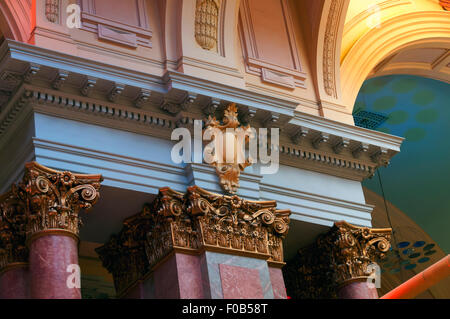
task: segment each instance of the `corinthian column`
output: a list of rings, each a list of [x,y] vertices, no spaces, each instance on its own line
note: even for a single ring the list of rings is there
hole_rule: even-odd
[[[291,296],[298,298],[330,298],[353,299],[378,299],[377,289],[373,282],[377,266],[376,261],[384,258],[390,247],[391,229],[375,229],[354,226],[345,222],[336,222],[329,232],[319,237],[314,244],[300,250],[297,256],[289,262],[285,270],[286,281],[288,285],[288,290]]]
[[[26,225],[26,220],[24,203],[17,198],[17,190],[14,186],[13,189],[0,197],[0,299],[24,299],[29,298],[28,267],[28,250],[25,245],[26,233],[25,229]]]
[[[30,286],[31,298],[51,298],[72,299],[81,298],[78,258],[78,236],[81,223],[79,213],[81,209],[89,209],[99,199],[99,190],[102,179],[101,175],[92,175],[74,174],[70,172],[61,172],[47,168],[35,162],[26,163],[24,179],[19,184],[19,195],[25,201],[27,209],[27,244],[29,249]]]

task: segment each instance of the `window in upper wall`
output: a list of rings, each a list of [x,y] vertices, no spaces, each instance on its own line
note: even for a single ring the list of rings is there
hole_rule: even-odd
[[[148,21],[145,0],[79,0],[81,11],[82,29],[93,32],[98,34],[99,39],[110,41],[118,43],[135,48],[139,45],[148,47],[152,46],[151,40],[152,34]]]

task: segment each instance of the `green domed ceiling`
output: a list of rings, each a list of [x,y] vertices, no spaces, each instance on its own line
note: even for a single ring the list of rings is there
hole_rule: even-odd
[[[419,77],[404,75],[392,75],[367,80],[362,87],[355,104],[355,110],[360,109],[385,115],[389,118],[376,130],[399,136],[406,137],[400,153],[395,156],[387,168],[379,168],[386,198],[403,211],[411,218],[437,242],[446,253],[450,253],[450,95],[450,85],[440,81]],[[364,181],[363,185],[381,195],[381,189],[378,177],[374,175],[372,179]]]

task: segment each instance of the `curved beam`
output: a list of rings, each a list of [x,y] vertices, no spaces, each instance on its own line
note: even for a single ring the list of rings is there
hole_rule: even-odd
[[[405,14],[391,19],[383,23],[381,27],[372,29],[357,41],[347,54],[341,66],[341,79],[344,106],[345,104],[350,112],[360,88],[367,77],[376,65],[389,55],[396,51],[409,45],[416,44],[422,40],[433,39],[440,41],[446,41],[450,40],[450,20],[447,12],[429,11],[431,12],[417,12]]]
[[[29,42],[33,25],[33,4],[35,0],[5,0],[0,2],[0,28],[6,38],[7,38],[22,42]]]

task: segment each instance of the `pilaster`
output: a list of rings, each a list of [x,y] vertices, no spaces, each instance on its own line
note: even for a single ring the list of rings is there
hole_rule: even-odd
[[[192,185],[185,194],[163,187],[154,202],[145,206],[141,213],[127,219],[121,232],[97,250],[104,265],[113,275],[118,296],[126,298],[253,298],[285,298],[284,289],[280,268],[284,265],[282,242],[289,229],[289,211],[276,210],[276,201],[257,202],[244,200],[237,196],[226,196],[212,193]],[[230,280],[238,284],[238,288],[227,285]],[[250,276],[253,280],[234,280]],[[243,295],[235,295],[244,291]]]

